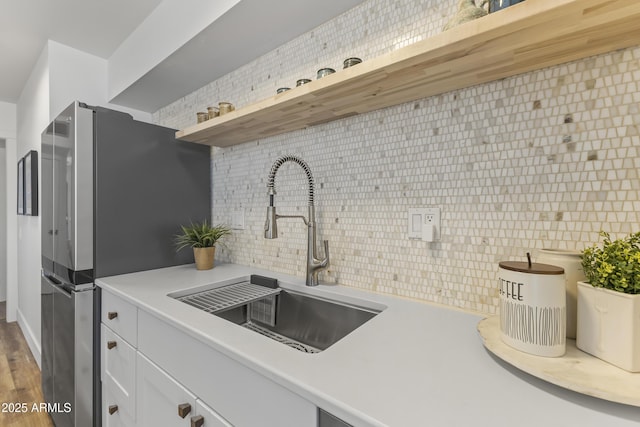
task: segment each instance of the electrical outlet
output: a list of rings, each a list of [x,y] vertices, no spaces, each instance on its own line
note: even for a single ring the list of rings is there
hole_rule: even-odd
[[[436,207],[424,208],[424,223],[429,229],[430,234],[430,239],[425,239],[431,241],[439,241],[441,237],[441,221],[440,208]]]

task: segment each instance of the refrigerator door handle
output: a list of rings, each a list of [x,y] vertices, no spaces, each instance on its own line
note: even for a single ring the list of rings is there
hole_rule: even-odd
[[[62,282],[53,276],[48,274],[43,271],[42,272],[41,274],[44,279],[52,285],[60,285],[63,283]]]
[[[54,277],[43,272],[42,275],[45,280],[51,285],[54,290],[60,293],[69,298],[73,297],[72,296],[72,291],[63,285],[61,281]]]
[[[66,283],[55,276],[47,273],[45,271],[41,271],[41,275],[50,285],[66,295],[70,297],[73,292],[78,292],[87,291],[95,289],[95,285],[92,283],[87,283],[80,285],[73,285]]]

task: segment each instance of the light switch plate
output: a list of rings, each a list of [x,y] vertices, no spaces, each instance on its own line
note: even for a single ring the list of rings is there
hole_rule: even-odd
[[[424,221],[424,217],[425,213],[423,208],[408,208],[408,239],[422,240],[422,224]]]

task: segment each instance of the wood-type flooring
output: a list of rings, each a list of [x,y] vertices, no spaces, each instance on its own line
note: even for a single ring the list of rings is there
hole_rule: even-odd
[[[40,371],[19,327],[17,322],[6,323],[6,302],[0,302],[0,427],[53,427],[53,423],[46,412],[38,410],[43,400],[40,384]]]

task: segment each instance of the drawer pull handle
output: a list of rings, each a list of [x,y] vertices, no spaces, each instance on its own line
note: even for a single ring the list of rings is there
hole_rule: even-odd
[[[178,414],[181,418],[185,418],[191,411],[191,405],[188,403],[178,404]]]
[[[198,416],[191,417],[190,422],[191,427],[202,427],[204,424],[204,417],[201,415],[196,415]]]
[[[111,405],[108,407],[108,411],[110,415],[112,415],[119,410],[117,405]]]
[[[117,346],[117,342],[115,341],[108,341],[107,343],[107,347],[109,350],[115,348]]]
[[[116,312],[108,312],[107,316],[109,320],[111,320],[115,319],[118,315],[118,313]]]

